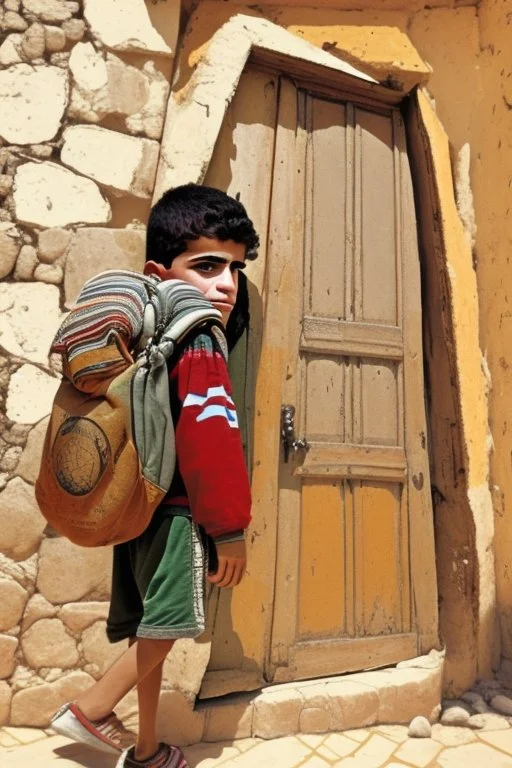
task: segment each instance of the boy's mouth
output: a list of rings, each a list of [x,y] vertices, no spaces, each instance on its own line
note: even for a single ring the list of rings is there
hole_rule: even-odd
[[[234,305],[233,304],[229,302],[217,301],[212,301],[213,305],[221,311],[228,312],[232,311]]]

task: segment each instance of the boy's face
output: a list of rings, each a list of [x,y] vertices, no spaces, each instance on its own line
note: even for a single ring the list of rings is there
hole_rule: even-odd
[[[238,286],[238,270],[245,268],[245,259],[246,249],[245,245],[230,240],[224,241],[203,237],[187,242],[187,251],[174,258],[170,268],[165,268],[162,264],[152,261],[145,262],[144,274],[156,274],[163,280],[180,279],[197,287],[213,304],[222,314],[225,325],[236,301]]]

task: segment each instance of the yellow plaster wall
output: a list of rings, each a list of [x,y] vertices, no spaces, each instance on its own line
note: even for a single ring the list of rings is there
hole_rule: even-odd
[[[490,400],[490,420],[494,449],[491,459],[491,477],[494,501],[495,528],[496,581],[503,656],[512,659],[512,153],[512,0],[483,0],[479,11],[480,23],[480,47],[479,65],[482,90],[473,131],[473,157],[472,180],[477,222],[476,245],[477,273],[480,302],[481,344],[486,353],[492,381]]]

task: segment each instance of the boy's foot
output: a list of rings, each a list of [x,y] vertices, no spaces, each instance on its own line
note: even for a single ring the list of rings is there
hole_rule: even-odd
[[[186,761],[182,751],[177,747],[169,745],[161,742],[157,751],[152,757],[142,761],[135,760],[135,747],[131,747],[124,751],[116,764],[116,768],[188,768],[188,764]]]
[[[66,703],[58,710],[51,720],[50,726],[54,731],[71,739],[107,753],[119,754],[122,750],[134,744],[136,740],[136,735],[125,728],[114,712],[99,720],[89,720],[75,703]]]

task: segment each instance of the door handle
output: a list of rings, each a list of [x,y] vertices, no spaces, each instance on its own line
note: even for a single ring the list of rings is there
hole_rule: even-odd
[[[295,426],[294,422],[295,416],[295,407],[291,405],[283,405],[281,408],[281,441],[283,445],[284,457],[285,464],[289,461],[290,450],[295,453],[299,450],[309,451],[310,447],[305,438],[295,438]]]

